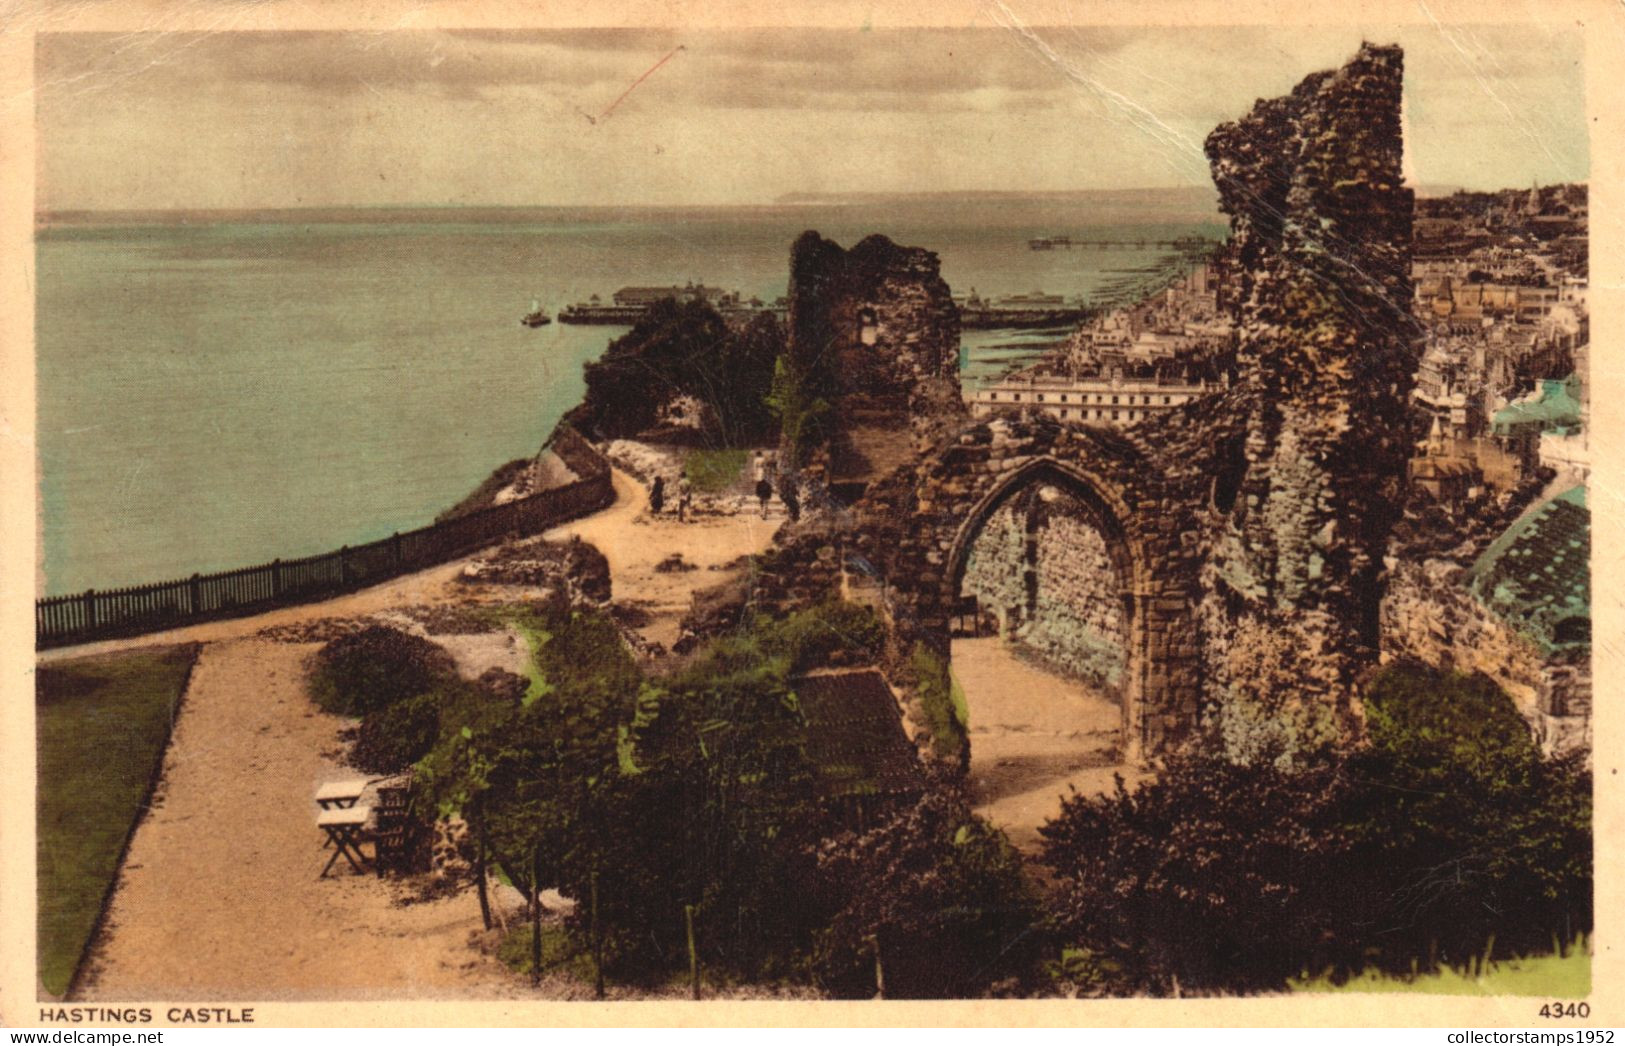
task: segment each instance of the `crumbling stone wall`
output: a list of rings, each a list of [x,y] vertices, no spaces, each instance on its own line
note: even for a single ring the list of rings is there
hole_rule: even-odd
[[[1485,674],[1510,696],[1544,750],[1550,754],[1591,749],[1590,725],[1592,696],[1589,649],[1549,655],[1475,598],[1459,579],[1459,568],[1443,561],[1400,563],[1389,579],[1381,609],[1381,656],[1384,661],[1411,659],[1457,672]]]
[[[807,399],[829,404],[808,447],[787,447],[783,460],[802,465],[814,481],[865,483],[914,457],[922,444],[966,412],[958,391],[959,314],[934,252],[898,245],[882,235],[869,236],[848,251],[810,230],[792,245],[786,372],[801,382]]]
[[[1229,742],[1250,747],[1292,744],[1337,728],[1352,712],[1350,702],[1360,671],[1375,653],[1383,551],[1403,499],[1404,465],[1414,438],[1407,400],[1418,357],[1408,269],[1413,193],[1402,186],[1400,116],[1403,59],[1399,48],[1367,45],[1344,68],[1309,76],[1287,97],[1259,102],[1248,116],[1215,129],[1206,144],[1223,210],[1231,217],[1231,244],[1242,286],[1236,311],[1241,382],[1235,406],[1247,413],[1242,480],[1234,502],[1211,536],[1212,553],[1203,573],[1205,648],[1210,702],[1226,711]],[[1282,707],[1282,692],[1293,693],[1297,708]]]

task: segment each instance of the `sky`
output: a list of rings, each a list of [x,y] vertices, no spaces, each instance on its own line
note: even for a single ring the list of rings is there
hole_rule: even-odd
[[[39,209],[257,208],[396,205],[651,206],[770,203],[783,194],[979,190],[1043,191],[1209,185],[1201,144],[1210,128],[1352,56],[1363,38],[1406,48],[1407,169],[1413,184],[1484,189],[1587,179],[1583,41],[1578,33],[1551,26],[1153,29],[1007,26],[968,29],[662,30],[112,33],[41,33],[36,48]]]

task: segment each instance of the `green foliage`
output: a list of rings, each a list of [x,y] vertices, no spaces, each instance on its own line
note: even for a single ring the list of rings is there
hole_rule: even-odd
[[[1592,870],[1591,775],[1579,757],[1544,760],[1512,703],[1485,678],[1440,673],[1415,664],[1393,665],[1375,680],[1365,698],[1371,745],[1351,758],[1348,772],[1365,786],[1346,818],[1367,895],[1381,905],[1368,930],[1398,944],[1385,944],[1386,968],[1399,969],[1417,956],[1459,963],[1481,953],[1492,936],[1501,954],[1530,954],[1548,945],[1555,931],[1565,936],[1590,929],[1592,918]]]
[[[821,395],[816,377],[798,365],[787,355],[781,355],[774,366],[770,391],[764,402],[771,413],[778,420],[782,443],[784,467],[793,471],[805,465],[811,449],[825,437],[831,409],[830,396],[827,392]]]
[[[1071,797],[1057,818],[1042,828],[1044,856],[1061,880],[1055,923],[1067,941],[1120,964],[1126,990],[1274,991],[1305,970],[1329,971],[1335,981],[1367,969],[1397,973],[1500,956],[1529,955],[1591,928],[1591,777],[1577,758],[1543,760],[1509,700],[1487,681],[1398,664],[1375,679],[1366,696],[1370,743],[1353,750],[1304,753],[1290,764],[1266,758],[1241,766],[1223,758],[1189,755],[1173,759],[1154,782],[1104,798]]]
[[[916,643],[910,662],[917,678],[918,694],[931,731],[934,752],[942,758],[963,758],[968,751],[968,708],[963,692],[953,678],[947,660],[922,643]]]
[[[155,778],[182,693],[199,648],[188,645],[40,665],[36,675],[37,805],[36,836],[39,978],[46,991],[61,996],[70,984],[118,870],[118,863]]]
[[[632,721],[642,678],[612,621],[600,613],[551,610],[515,615],[515,622],[541,641],[532,642],[535,675],[549,684],[541,692],[533,685],[522,694],[497,688],[461,688],[441,710],[439,739],[418,766],[422,796],[444,813],[461,812],[515,885],[529,896],[551,885],[576,898],[587,897],[592,877],[611,867],[608,856],[615,848],[637,843],[624,838],[617,814],[621,783],[619,736],[624,725]]]
[[[876,956],[887,998],[976,997],[998,984],[1015,985],[1033,969],[1041,940],[1036,930],[1042,915],[1035,892],[1025,878],[1021,860],[1002,833],[972,815],[965,797],[943,781],[912,806],[865,834],[844,833],[824,841],[818,851],[818,896],[831,914],[818,936],[814,967],[824,988],[839,997],[868,997],[877,990]]]
[[[386,626],[374,626],[329,642],[316,654],[310,681],[311,694],[318,706],[331,713],[349,716],[364,716],[396,702],[428,692],[456,677],[455,664],[443,648],[429,641]]]
[[[1119,777],[1117,794],[1099,799],[1075,794],[1063,802],[1061,815],[1042,827],[1045,860],[1061,879],[1053,916],[1064,939],[1114,962],[1122,972],[1122,990],[1170,993],[1177,983],[1187,990],[1253,991],[1276,988],[1318,958],[1336,904],[1334,871],[1348,845],[1333,826],[1345,783],[1331,762],[1293,773],[1266,762],[1243,767],[1216,756],[1190,755],[1172,760],[1158,777],[1129,793]]]
[[[720,493],[732,485],[739,477],[750,453],[743,449],[713,449],[691,451],[684,460],[685,474],[696,492],[711,494]]]
[[[1583,999],[1592,992],[1592,959],[1582,941],[1565,955],[1557,952],[1535,956],[1510,958],[1485,964],[1467,963],[1458,968],[1447,966],[1430,973],[1390,974],[1374,968],[1343,980],[1330,973],[1293,979],[1291,990],[1305,992],[1409,993],[1439,995],[1521,996],[1549,1000]]]
[[[440,708],[446,698],[440,689],[398,701],[369,713],[363,719],[348,759],[352,765],[368,773],[392,774],[404,771],[430,751],[438,737]]]
[[[585,366],[587,397],[577,422],[603,436],[628,438],[656,424],[660,407],[678,396],[691,395],[708,405],[712,437],[725,446],[747,446],[772,437],[773,423],[765,403],[785,334],[774,317],[764,313],[742,329],[732,329],[710,305],[696,301],[679,303],[669,299],[650,306],[630,332],[612,342],[601,358]]]
[[[585,983],[591,983],[594,976],[590,952],[582,950],[579,944],[563,926],[549,923],[540,926],[541,944],[541,966],[543,971],[560,970]],[[497,951],[499,960],[518,973],[532,973],[533,927],[528,921],[514,925],[504,936]]]

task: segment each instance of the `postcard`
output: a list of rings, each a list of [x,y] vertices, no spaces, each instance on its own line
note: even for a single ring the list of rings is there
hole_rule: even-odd
[[[1618,617],[1614,338],[1619,329],[1620,11],[1609,4],[1069,4],[993,0],[913,7],[724,5],[22,5],[5,22],[8,528],[4,1023],[48,1027],[706,1024],[1426,1025],[1585,1028],[1619,1024],[1614,780]]]

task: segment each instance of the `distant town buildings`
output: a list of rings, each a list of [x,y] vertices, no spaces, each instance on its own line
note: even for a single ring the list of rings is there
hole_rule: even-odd
[[[1415,402],[1433,416],[1432,432],[1411,467],[1412,480],[1450,496],[1461,484],[1443,480],[1467,462],[1473,481],[1510,491],[1541,467],[1583,478],[1588,469],[1585,363],[1589,347],[1587,228],[1587,188],[1566,185],[1418,200],[1413,259],[1414,313],[1426,336],[1414,393]]]
[[[1108,425],[1130,424],[1173,409],[1220,388],[1216,383],[1104,378],[1075,378],[1058,374],[1021,373],[1006,378],[993,385],[975,391],[971,405],[973,416],[982,417],[1009,410],[1034,410],[1063,421]]]
[[[1225,360],[1233,348],[1233,325],[1218,309],[1218,275],[1212,263],[1204,261],[1178,282],[1139,304],[1109,312],[1077,330],[1050,360],[970,392],[972,414],[977,417],[1034,410],[1068,423],[1114,427],[1137,423],[1225,387]]]

